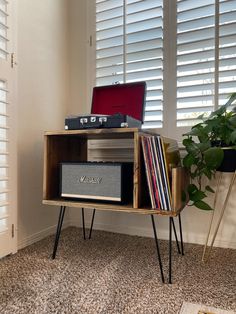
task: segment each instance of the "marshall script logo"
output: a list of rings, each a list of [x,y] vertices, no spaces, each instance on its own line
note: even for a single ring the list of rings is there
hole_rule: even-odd
[[[94,184],[100,184],[102,180],[102,178],[98,177],[91,177],[85,176],[81,176],[80,178],[79,176],[78,183]]]

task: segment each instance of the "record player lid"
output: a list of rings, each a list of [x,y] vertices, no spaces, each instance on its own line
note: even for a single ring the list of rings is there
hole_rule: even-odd
[[[94,87],[93,90],[92,106],[91,113],[93,114],[97,114],[112,115],[118,113],[131,116],[132,117],[143,122],[144,111],[145,99],[146,86],[146,82],[137,82],[133,83],[117,84],[113,85]]]

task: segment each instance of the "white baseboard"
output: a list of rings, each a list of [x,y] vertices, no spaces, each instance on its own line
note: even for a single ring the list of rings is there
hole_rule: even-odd
[[[146,228],[130,226],[126,226],[122,225],[114,224],[113,225],[109,224],[98,223],[94,222],[93,229],[95,230],[99,230],[117,233],[125,234],[130,235],[134,235],[146,237],[153,237],[153,232],[152,228]],[[206,240],[206,236],[199,234],[191,233],[187,233],[183,232],[183,239],[185,243],[189,243],[198,244],[204,245]],[[222,239],[218,240],[216,238],[214,245],[214,247],[216,247],[236,249],[236,242],[234,241],[226,241]],[[168,230],[160,230],[159,228],[158,233],[158,237],[159,239],[168,240],[169,238],[169,234]],[[70,226],[80,227],[82,226],[78,223],[74,221],[70,221]],[[90,226],[90,221],[85,221],[86,226]],[[174,239],[174,235],[172,235],[172,239]]]
[[[111,224],[97,223],[95,222],[93,227],[95,230],[99,230],[130,235],[134,235],[146,237],[153,237],[153,233],[152,228],[146,228],[131,226],[127,226],[115,224]],[[29,236],[22,240],[18,244],[18,250],[23,248],[36,242],[50,235],[55,234],[57,225],[53,225]],[[184,242],[188,243],[201,244],[205,244],[205,240],[206,240],[205,236],[199,234],[187,233],[183,232],[183,236]],[[214,246],[217,247],[236,249],[236,242],[232,241],[218,240],[216,239]],[[63,229],[72,226],[77,227],[81,227],[81,225],[73,220],[68,220],[63,223]],[[161,239],[168,240],[169,236],[168,230],[158,230],[158,238]],[[86,226],[90,226],[90,221],[86,221]]]
[[[17,249],[19,250],[23,248],[41,240],[50,235],[55,234],[57,226],[58,225],[54,225],[49,227],[48,227],[40,231],[35,233],[28,236],[22,240],[18,242]],[[69,220],[68,220],[63,223],[63,229],[64,229],[70,226],[71,224]]]

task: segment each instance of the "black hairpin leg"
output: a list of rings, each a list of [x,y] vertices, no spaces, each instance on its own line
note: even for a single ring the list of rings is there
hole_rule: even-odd
[[[172,271],[172,219],[174,218],[170,217],[169,220],[169,284],[173,283],[172,282],[172,277],[171,279]]]
[[[180,212],[178,216],[179,220],[179,228],[180,232],[181,246],[181,254],[184,255],[184,250],[183,241],[182,230],[181,217]]]
[[[52,259],[55,259],[58,245],[61,231],[62,226],[65,212],[66,206],[61,206],[59,216],[57,227],[57,229],[55,239],[53,252],[52,257]]]
[[[82,218],[83,232],[83,236],[84,240],[86,240],[85,227],[84,213],[84,208],[82,208]]]
[[[176,241],[177,249],[179,254],[181,254],[180,248],[177,235],[175,225],[174,220],[171,216],[171,219],[173,227],[175,237]]]
[[[96,210],[97,209],[93,209],[92,219],[90,229],[89,235],[89,239],[91,239],[92,232],[93,228],[94,218]]]
[[[153,228],[154,235],[156,246],[157,252],[159,263],[160,270],[161,274],[161,278],[163,283],[165,282],[164,279],[163,269],[161,259],[160,253],[158,240],[157,235],[155,224],[155,221],[153,215],[151,215],[152,224]]]

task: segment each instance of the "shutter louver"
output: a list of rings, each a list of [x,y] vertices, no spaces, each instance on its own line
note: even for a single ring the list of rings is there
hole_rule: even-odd
[[[7,15],[8,17],[7,10],[7,1],[3,0],[0,0],[0,58],[7,60],[7,54],[8,56],[7,45],[8,42],[7,33],[8,28],[7,23]]]
[[[219,105],[225,104],[229,95],[236,90],[236,0],[219,0],[219,25],[215,16],[215,10],[216,2],[212,0],[201,1],[188,0],[184,1],[178,0],[177,3],[177,101],[177,126],[190,126],[197,123],[196,118],[203,113],[208,114]],[[216,37],[215,29],[219,30],[219,45]],[[219,59],[215,60],[216,56],[215,51],[219,51]]]
[[[96,0],[96,84],[97,86],[128,82],[143,81],[147,82],[146,104],[144,122],[144,127],[162,127],[163,95],[163,13],[162,0],[147,0],[143,1],[137,0],[110,0],[100,1]]]
[[[100,1],[96,0],[96,86],[107,85],[112,84],[118,82],[123,82],[123,38],[124,34],[123,23],[123,0],[114,0]]]
[[[226,1],[220,0],[219,5],[219,11],[220,15],[219,20],[219,105],[225,104],[230,93],[235,92],[236,90],[236,1]]]
[[[7,106],[8,108],[7,96],[8,92],[7,88],[7,84],[4,80],[0,80],[0,235],[6,235],[9,228],[9,223],[8,192],[8,161],[9,157],[8,148],[8,131],[9,127],[8,118],[8,113]],[[8,34],[7,17],[8,17],[7,10],[7,0],[0,0],[0,58],[6,60],[8,55],[8,37],[7,39]]]
[[[215,45],[214,37],[215,9],[213,0],[198,1],[192,0],[177,1],[177,126],[190,126],[196,123],[196,118],[203,113],[208,114],[213,108],[214,80],[214,75],[215,63],[214,61],[215,53],[214,49]]]
[[[8,136],[7,138],[8,129],[7,100],[7,95],[6,84],[4,81],[0,81],[0,233],[6,232],[8,228],[8,209],[7,205],[8,205],[7,201],[8,197],[8,159]]]

